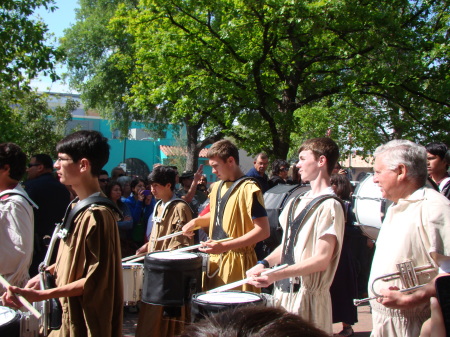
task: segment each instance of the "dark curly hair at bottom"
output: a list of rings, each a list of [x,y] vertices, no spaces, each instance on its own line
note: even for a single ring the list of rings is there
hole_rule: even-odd
[[[180,337],[326,337],[327,334],[304,320],[300,316],[287,312],[281,308],[254,306],[245,306],[227,310],[213,315],[186,327]]]

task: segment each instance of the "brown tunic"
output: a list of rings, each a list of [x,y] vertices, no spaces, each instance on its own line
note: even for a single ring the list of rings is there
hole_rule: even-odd
[[[58,252],[55,269],[56,286],[61,287],[82,278],[86,278],[83,295],[66,298],[60,298],[63,309],[63,320],[61,329],[52,331],[49,336],[63,336],[80,337],[89,336],[122,337],[123,302],[123,288],[120,243],[116,216],[108,207],[95,205],[88,208],[76,216],[71,232],[65,241],[61,241]]]
[[[148,247],[149,252],[178,249],[179,248],[189,246],[193,244],[193,239],[182,235],[161,241],[156,241],[156,238],[180,231],[183,226],[192,219],[192,211],[186,203],[181,201],[171,201],[174,203],[169,206],[165,215],[160,222],[155,222],[153,225]],[[168,317],[164,316],[164,306],[141,303],[136,333],[136,337],[167,337],[179,335],[183,331],[185,323],[190,321],[190,310],[184,306],[181,309],[181,315],[176,317]],[[163,208],[160,202],[154,214],[158,216],[162,216]]]
[[[161,221],[154,222],[148,245],[148,252],[154,252],[166,250],[171,250],[188,246],[193,244],[193,239],[182,235],[171,238],[161,241],[155,241],[160,237],[177,232],[181,231],[183,226],[193,218],[192,211],[187,204],[183,201],[172,200],[166,211]],[[157,207],[154,213],[159,217],[163,216],[163,212],[164,208],[160,202],[154,207]]]

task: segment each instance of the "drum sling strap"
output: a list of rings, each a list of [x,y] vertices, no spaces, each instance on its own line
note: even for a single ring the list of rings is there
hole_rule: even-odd
[[[155,204],[152,217],[153,226],[154,226],[162,222],[171,208],[180,202],[182,202],[188,207],[191,212],[192,217],[194,213],[191,208],[189,204],[184,200],[180,198],[175,198],[165,203],[163,208],[161,212],[161,216],[156,216],[157,211],[160,204],[162,204],[162,200],[160,200]],[[149,241],[150,247],[151,247],[150,252],[156,251],[155,250],[156,241],[157,237],[153,237],[152,242]],[[149,240],[151,237],[151,232],[148,238]]]
[[[18,195],[22,197],[33,207],[37,209],[39,209],[39,208],[28,196],[21,192],[13,189],[7,189],[9,190],[4,190],[4,191],[0,193],[0,198],[2,198],[4,196],[9,196]]]
[[[321,203],[328,199],[333,198],[339,201],[345,212],[345,208],[340,199],[333,195],[328,194],[326,195],[321,195],[315,198],[309,203],[305,207],[297,217],[293,219],[295,209],[294,208],[296,204],[300,201],[300,199],[306,192],[297,196],[293,201],[290,206],[288,214],[288,226],[290,231],[286,230],[284,236],[284,241],[281,259],[281,264],[293,265],[295,263],[294,256],[294,247],[296,239],[307,217],[314,212]],[[275,284],[282,292],[290,293],[291,291],[296,292],[300,289],[300,284],[293,284],[293,278],[288,278],[277,281]],[[289,231],[289,238],[288,236]]]
[[[113,202],[107,198],[102,196],[91,196],[78,202],[78,198],[75,198],[68,206],[65,213],[62,224],[57,224],[44,260],[39,266],[39,270],[41,278],[41,288],[48,289],[56,287],[54,276],[47,271],[48,264],[53,253],[55,242],[58,237],[65,240],[71,229],[75,217],[81,212],[92,205],[102,205],[107,207],[118,214],[120,219],[124,219],[122,213],[118,207]],[[48,300],[48,317],[44,316],[44,334],[46,337],[47,327],[52,330],[60,329],[62,322],[62,307],[58,298],[53,298]],[[72,208],[73,202],[77,202],[77,204]],[[43,312],[47,311],[45,308]]]
[[[223,239],[228,238],[228,234],[223,230],[223,216],[226,204],[231,194],[239,185],[245,181],[250,180],[256,181],[251,177],[243,176],[234,182],[222,197],[220,197],[220,194],[224,181],[220,183],[217,194],[216,203],[215,220],[212,233],[212,240],[219,240]]]
[[[63,221],[63,228],[58,236],[64,240],[70,231],[74,218],[81,212],[92,205],[102,205],[107,207],[118,214],[121,220],[123,217],[122,213],[120,210],[112,201],[105,197],[101,196],[91,196],[80,201],[78,201],[78,197],[74,199],[66,210]],[[74,202],[78,202],[72,209],[71,206]]]

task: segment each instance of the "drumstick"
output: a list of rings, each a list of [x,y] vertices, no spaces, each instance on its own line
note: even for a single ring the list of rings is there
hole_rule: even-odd
[[[25,307],[38,319],[42,318],[41,317],[41,313],[36,310],[33,306],[33,305],[28,302],[24,297],[18,294],[14,294]],[[0,275],[0,283],[6,288],[10,287],[10,283]]]
[[[208,291],[205,292],[207,293],[212,293],[225,291],[240,286],[249,282],[252,278],[253,277],[248,277],[244,279],[239,281],[238,281],[222,286],[213,289]],[[287,267],[288,265],[289,264],[285,264],[281,265],[265,271],[260,274],[260,276],[264,276],[283,269]]]
[[[160,241],[170,238],[178,236],[184,234],[184,232],[182,231],[178,231],[180,232],[177,232],[160,237],[155,241]],[[193,231],[196,230],[200,229],[202,227],[197,226],[193,228]]]
[[[140,257],[127,261],[127,263],[133,263],[138,262],[145,259],[145,256],[149,253],[145,252],[147,253],[141,253],[144,255],[138,254],[141,255]]]
[[[123,262],[124,262],[135,259],[136,258],[144,256],[148,253],[147,252],[143,252],[145,253],[142,253],[126,257],[121,260]]]
[[[182,252],[192,250],[198,248],[203,247],[203,244],[199,244],[195,245],[173,250],[167,252],[173,253],[175,253]],[[128,261],[126,262],[130,263],[138,262],[145,259],[145,256],[148,253],[141,253],[145,255]],[[232,237],[230,238],[226,238],[221,240],[213,241],[216,242],[223,242],[228,241],[233,239]]]
[[[192,250],[202,247],[207,247],[202,244],[198,244],[182,248],[174,250],[171,250],[170,253],[175,253]],[[215,240],[212,242],[216,242],[216,243],[229,241],[235,238],[229,237],[231,238],[227,238],[219,240]]]

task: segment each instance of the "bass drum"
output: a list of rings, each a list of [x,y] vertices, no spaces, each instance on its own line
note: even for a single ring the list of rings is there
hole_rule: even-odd
[[[355,225],[359,226],[364,235],[373,240],[376,240],[384,218],[386,210],[392,201],[382,198],[381,190],[377,184],[373,182],[373,173],[368,173],[366,177],[359,183],[352,197],[353,201],[353,210],[356,220]]]

